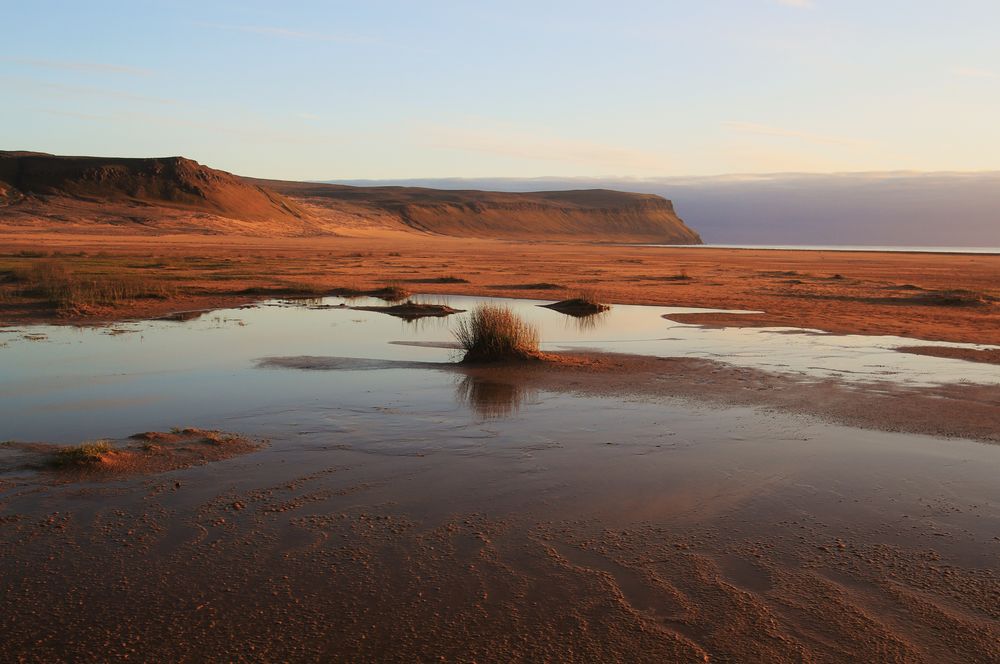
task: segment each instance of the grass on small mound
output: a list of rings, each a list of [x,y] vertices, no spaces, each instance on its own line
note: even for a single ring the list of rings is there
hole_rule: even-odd
[[[591,289],[585,289],[578,292],[575,297],[548,305],[542,305],[548,308],[571,316],[582,317],[595,315],[609,310],[610,306],[601,302],[596,292]]]
[[[608,305],[602,303],[596,289],[579,289],[574,299],[588,306],[595,308],[607,309]]]
[[[102,462],[106,455],[115,451],[110,441],[102,440],[68,447],[59,450],[51,459],[51,465],[59,467],[83,466]]]
[[[501,305],[483,304],[475,308],[469,316],[460,320],[454,334],[460,345],[466,351],[462,362],[493,362],[511,360],[533,359],[539,357],[539,333],[537,327],[525,321],[506,306]]]

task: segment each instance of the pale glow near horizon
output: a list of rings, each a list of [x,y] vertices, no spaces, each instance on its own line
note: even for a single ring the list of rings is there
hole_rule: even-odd
[[[24,3],[4,10],[11,29],[0,46],[0,78],[6,102],[0,106],[0,149],[26,149],[68,154],[144,156],[181,154],[239,174],[292,179],[441,177],[626,176],[645,177],[742,173],[878,171],[882,170],[961,171],[1000,170],[1000,3],[982,0],[959,0],[949,3],[842,0],[754,0],[577,2],[290,2],[199,3],[177,0],[169,3],[61,2]]]

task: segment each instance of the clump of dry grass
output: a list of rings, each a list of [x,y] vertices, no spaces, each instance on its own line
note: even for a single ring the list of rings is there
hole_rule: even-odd
[[[574,300],[578,301],[581,305],[598,308],[605,308],[608,306],[601,302],[597,290],[592,288],[582,288],[577,293]]]
[[[144,298],[167,298],[172,290],[162,283],[155,280],[123,272],[117,272],[89,275],[76,274],[59,260],[43,260],[15,271],[13,280],[24,285],[24,294],[41,298],[60,310],[76,310],[127,303]]]
[[[402,286],[399,282],[392,281],[382,287],[370,290],[363,294],[390,302],[401,302],[407,299],[412,294],[409,290]]]
[[[51,460],[51,465],[59,467],[70,467],[83,466],[102,462],[106,455],[114,451],[113,445],[107,439],[63,448],[57,451]]]
[[[510,360],[532,359],[539,357],[539,333],[537,327],[523,320],[507,307],[502,305],[482,304],[472,311],[469,316],[460,320],[454,334],[460,345],[466,351],[462,362],[492,362]]]
[[[578,291],[575,297],[547,305],[541,305],[547,308],[575,317],[583,317],[592,316],[609,310],[610,306],[601,302],[596,290],[587,288]]]

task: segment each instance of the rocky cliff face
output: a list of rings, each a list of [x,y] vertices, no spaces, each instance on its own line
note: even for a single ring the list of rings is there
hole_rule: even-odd
[[[65,157],[36,153],[0,152],[0,179],[8,201],[14,203],[30,198],[45,200],[49,198],[74,199],[84,203],[128,203],[144,206],[159,206],[203,212],[239,220],[258,221],[300,217],[300,212],[287,200],[228,173],[205,167],[194,161],[180,157],[140,159],[83,157]]]
[[[204,232],[279,236],[394,231],[483,238],[698,244],[701,238],[677,217],[669,200],[657,196],[597,189],[591,190],[521,193],[440,190],[403,187],[352,187],[328,184],[253,180],[213,169],[181,157],[140,159],[57,156],[37,153],[0,151],[0,224],[71,227],[75,231],[99,230],[113,224],[118,232]]]
[[[342,210],[352,206],[364,206],[373,216],[394,218],[405,227],[424,232],[460,237],[627,242],[650,242],[670,244],[701,244],[701,238],[677,216],[670,201],[659,196],[597,189],[569,191],[517,193],[458,190],[441,190],[411,187],[354,187],[326,184],[261,181],[269,187],[298,200],[307,201],[314,206]]]

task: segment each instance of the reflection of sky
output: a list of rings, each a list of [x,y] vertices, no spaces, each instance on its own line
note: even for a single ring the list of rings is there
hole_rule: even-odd
[[[74,440],[87,437],[128,435],[140,430],[180,426],[225,427],[244,417],[255,421],[255,429],[294,422],[301,408],[355,408],[392,407],[394,403],[437,403],[455,399],[455,385],[449,375],[409,370],[311,372],[255,368],[261,357],[311,355],[443,362],[457,358],[456,350],[396,345],[389,341],[450,341],[456,317],[424,319],[414,324],[380,313],[331,308],[275,305],[215,312],[189,322],[147,321],[114,326],[132,332],[112,335],[99,328],[36,326],[3,335],[8,345],[0,348],[0,438]],[[737,365],[814,377],[838,376],[846,380],[889,380],[917,384],[960,381],[999,384],[1000,370],[997,366],[896,353],[890,348],[915,342],[901,338],[789,333],[751,328],[710,329],[663,320],[662,314],[682,309],[617,305],[588,329],[573,318],[538,306],[536,301],[508,300],[518,313],[539,326],[544,348],[591,348],[620,352],[713,358]],[[466,310],[489,298],[429,296],[422,298]],[[46,341],[27,341],[22,334],[47,334]]]

